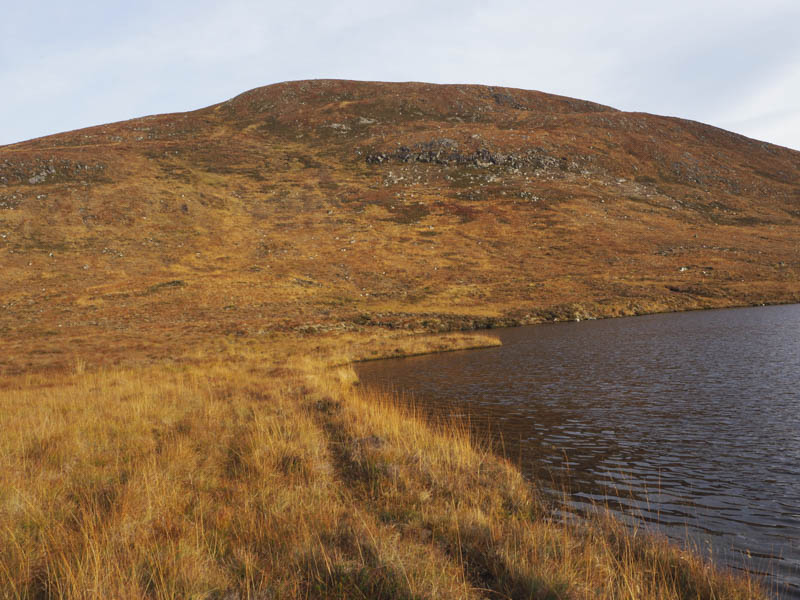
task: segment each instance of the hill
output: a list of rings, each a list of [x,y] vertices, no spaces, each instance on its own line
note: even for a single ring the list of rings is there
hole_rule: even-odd
[[[176,357],[231,336],[255,344],[279,336],[356,330],[376,334],[392,329],[436,331],[701,308],[800,301],[800,153],[694,122],[619,110],[593,103],[531,91],[480,86],[324,81],[288,82],[255,89],[223,103],[189,113],[153,116],[45,137],[0,148],[0,253],[4,270],[0,288],[0,332],[7,350],[0,355],[0,371],[11,373],[69,364],[78,357],[94,365]]]
[[[514,324],[800,299],[798,237],[800,221],[800,154],[695,123],[640,114],[541,93],[484,87],[315,81],[272,85],[193,113],[153,116],[0,147],[0,430],[0,596],[12,598],[642,598],[759,599],[768,594],[755,575],[730,572],[703,559],[698,548],[682,548],[602,514],[573,519],[486,443],[471,437],[464,421],[427,422],[392,396],[359,385],[351,360],[500,343],[482,334],[408,335]]]

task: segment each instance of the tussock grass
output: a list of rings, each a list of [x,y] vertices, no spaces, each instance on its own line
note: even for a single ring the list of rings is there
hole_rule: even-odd
[[[73,373],[6,381],[0,401],[0,595],[6,598],[659,598],[745,599],[764,597],[753,581],[719,572],[695,556],[650,536],[630,532],[612,518],[570,523],[556,522],[533,488],[513,466],[473,440],[459,423],[431,424],[398,405],[392,396],[360,389],[350,366],[333,366],[334,356],[326,358],[288,358],[281,368],[252,358],[208,364],[97,371],[77,369]]]

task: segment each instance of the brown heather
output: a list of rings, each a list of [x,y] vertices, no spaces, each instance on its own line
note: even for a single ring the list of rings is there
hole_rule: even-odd
[[[498,343],[479,334],[441,333],[558,320],[612,317],[652,312],[800,301],[800,153],[689,121],[636,113],[537,92],[479,86],[311,81],[270,85],[202,110],[99,126],[0,148],[0,598],[656,598],[727,599],[764,597],[753,581],[721,572],[688,552],[607,518],[561,523],[514,467],[468,435],[462,423],[430,423],[385,397],[356,387],[349,362]]]
[[[693,122],[618,110],[587,102],[531,91],[473,86],[306,80],[256,89],[216,106],[184,114],[161,115],[65,133],[0,148],[0,372],[17,373],[73,364],[78,357],[90,365],[135,365],[213,349],[220,338],[237,338],[270,346],[279,334],[307,336],[350,331],[381,337],[387,331],[440,331],[705,308],[800,301],[800,153]]]

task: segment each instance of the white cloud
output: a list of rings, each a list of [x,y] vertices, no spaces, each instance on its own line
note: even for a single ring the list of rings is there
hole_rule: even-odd
[[[722,1],[653,3],[629,0],[602,3],[575,0],[567,7],[561,3],[468,0],[431,2],[377,3],[372,0],[295,2],[233,0],[225,4],[207,1],[159,3],[151,0],[136,4],[109,2],[15,4],[0,23],[0,88],[6,92],[0,101],[0,144],[73,128],[159,112],[188,110],[220,101],[254,87],[289,79],[328,77],[498,84],[570,95],[626,109],[676,115],[717,124],[800,148],[800,136],[789,103],[797,96],[797,66],[800,62],[800,37],[793,31],[800,20],[800,6],[793,0],[763,0],[759,3]]]
[[[736,103],[720,116],[718,121],[722,127],[741,132],[749,136],[771,141],[775,143],[800,149],[800,106],[797,101],[800,96],[800,62],[797,62],[772,75],[771,79],[760,86],[744,91]]]

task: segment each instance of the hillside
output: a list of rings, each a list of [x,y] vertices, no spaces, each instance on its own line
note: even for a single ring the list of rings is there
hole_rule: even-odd
[[[46,137],[0,148],[0,334],[4,338],[0,372],[12,373],[72,364],[76,357],[95,365],[177,357],[230,337],[258,344],[278,336],[355,330],[378,333],[390,329],[435,331],[710,307],[800,301],[800,153],[694,122],[619,110],[588,102],[524,90],[464,85],[307,81],[270,85],[195,112],[154,116]]]
[[[638,114],[537,92],[470,86],[313,81],[271,85],[193,113],[153,116],[0,147],[0,539],[0,596],[12,598],[608,598],[738,600],[768,597],[756,575],[730,572],[703,559],[699,548],[682,548],[602,514],[573,520],[486,441],[471,436],[465,421],[429,422],[394,397],[358,384],[352,360],[499,344],[486,334],[440,332],[546,321],[769,302],[800,301],[800,154],[688,121]]]

